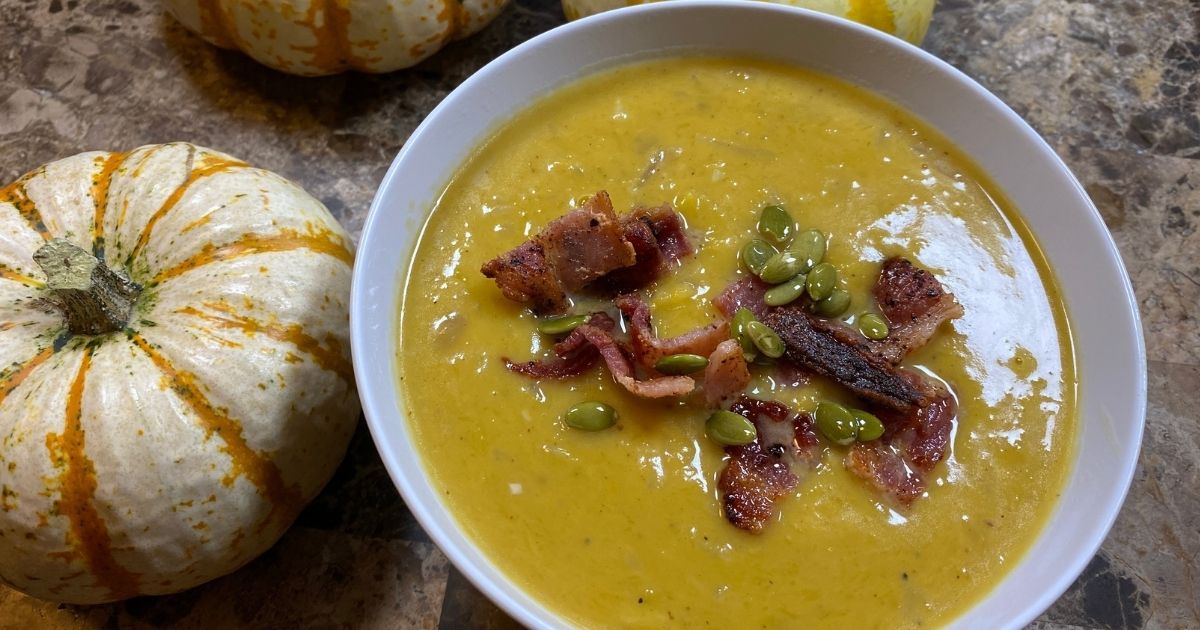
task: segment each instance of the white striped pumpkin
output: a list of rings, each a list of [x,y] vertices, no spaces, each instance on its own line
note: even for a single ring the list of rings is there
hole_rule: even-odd
[[[281,71],[306,76],[326,75],[351,70],[375,73],[388,72],[412,66],[438,51],[448,42],[468,36],[480,30],[500,13],[509,0],[164,0],[165,7],[186,27],[216,46],[240,50],[261,63]]]
[[[178,591],[230,572],[269,548],[326,482],[343,456],[358,413],[346,336],[353,246],[324,206],[288,180],[225,155],[188,144],[146,146],[127,153],[85,153],[47,164],[0,190],[0,524],[0,580],[36,597],[72,603],[92,603]],[[110,332],[88,334],[66,323],[61,282],[43,272],[59,259],[60,238],[82,249],[67,248],[141,285],[129,317]]]

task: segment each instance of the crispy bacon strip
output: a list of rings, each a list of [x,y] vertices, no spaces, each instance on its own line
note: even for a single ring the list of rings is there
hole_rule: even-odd
[[[657,279],[669,263],[692,253],[681,218],[669,204],[655,208],[638,208],[619,219],[614,213],[608,193],[601,191],[578,208],[552,221],[530,240],[483,265],[481,271],[486,277],[495,279],[505,297],[528,304],[536,314],[555,314],[565,312],[568,306],[566,294],[586,287],[600,292],[615,293],[641,288]]]
[[[620,347],[608,332],[586,324],[577,328],[590,344],[596,347],[615,380],[633,394],[645,398],[657,398],[685,396],[695,388],[694,380],[686,376],[668,376],[639,380],[635,380],[633,367]]]
[[[601,278],[590,288],[602,293],[615,294],[629,292],[645,287],[658,279],[668,266],[693,252],[681,218],[669,203],[656,208],[638,207],[621,218],[625,238],[634,248],[636,261],[633,265],[612,271]]]
[[[929,393],[916,386],[920,382],[899,370],[874,352],[861,335],[839,323],[821,319],[810,314],[800,306],[788,306],[770,310],[762,320],[782,338],[786,346],[786,359],[816,373],[829,377],[865,399],[887,408],[899,411],[910,411],[928,402]]]
[[[638,208],[632,211],[630,216],[634,219],[643,223],[650,228],[667,261],[676,261],[695,252],[686,234],[686,229],[682,218],[669,203],[655,208]]]
[[[486,277],[495,279],[505,297],[528,304],[536,314],[562,313],[567,309],[566,292],[579,289],[610,271],[631,265],[635,262],[634,248],[624,237],[624,231],[612,208],[611,201],[606,192],[601,191],[582,206],[550,222],[535,237],[512,250],[484,264],[480,270]]]
[[[660,359],[667,356],[684,353],[705,356],[712,354],[720,343],[730,338],[729,322],[721,320],[672,338],[660,339],[654,334],[651,324],[649,306],[637,295],[624,295],[616,299],[616,304],[623,314],[629,326],[631,347],[636,361],[645,368],[651,370]]]
[[[505,358],[506,367],[512,371],[534,379],[564,378],[581,374],[602,358],[615,380],[633,394],[645,398],[659,398],[688,395],[695,387],[695,381],[689,377],[683,376],[660,377],[641,380],[635,378],[634,368],[627,356],[627,351],[611,336],[616,322],[604,312],[592,313],[588,321],[574,330],[554,347],[556,358],[517,363]]]
[[[773,516],[775,502],[792,492],[802,479],[797,475],[815,467],[820,459],[820,449],[811,416],[805,413],[791,415],[789,409],[781,403],[759,400],[743,396],[729,409],[750,419],[758,431],[758,439],[748,445],[725,447],[729,458],[718,480],[724,515],[735,527],[758,534]]]
[[[874,288],[874,295],[880,309],[889,322],[890,333],[886,339],[872,344],[876,351],[893,364],[897,364],[906,356],[926,344],[944,322],[960,317],[965,313],[952,294],[946,291],[938,279],[927,271],[918,268],[905,258],[892,258],[884,262]]]
[[[768,308],[764,300],[764,295],[769,286],[754,276],[746,275],[728,286],[712,302],[722,314],[731,319],[739,308],[746,307],[760,320],[766,315]]]
[[[516,363],[506,357],[502,358],[509,370],[535,379],[560,379],[579,375],[591,368],[600,359],[600,353],[577,328],[554,346],[555,357],[521,363]],[[586,324],[600,329],[610,333],[615,327],[615,321],[605,312],[592,313]]]
[[[881,439],[870,443],[853,445],[845,458],[846,468],[902,507],[908,507],[926,491],[925,475],[947,455],[957,409],[953,397],[947,392],[939,390],[931,402],[909,413],[898,413],[881,409],[878,415],[887,428]]]
[[[547,260],[564,289],[568,291],[578,290],[610,271],[634,264],[635,254],[633,246],[624,239],[624,230],[612,207],[610,198],[606,192],[601,191],[584,203],[582,207],[551,221],[534,239],[544,247]]]
[[[481,270],[484,276],[494,279],[505,297],[511,300],[528,304],[535,314],[556,314],[566,312],[568,305],[566,293],[556,277],[552,268],[547,261],[541,244],[535,241],[527,241],[516,248],[484,264]]]
[[[925,492],[926,484],[922,475],[908,466],[901,454],[892,446],[879,441],[866,444],[857,444],[850,448],[845,460],[846,468],[865,481],[883,495],[889,497],[902,507],[908,507]]]
[[[739,394],[749,383],[751,376],[740,345],[736,340],[727,339],[718,345],[708,357],[709,363],[704,372],[704,392],[707,405],[712,408],[718,408],[733,396]]]
[[[633,247],[635,254],[635,264],[614,270],[597,280],[592,288],[603,294],[613,295],[630,291],[646,286],[655,281],[666,267],[667,260],[651,228],[645,223],[629,215],[621,219],[624,230],[624,237]]]

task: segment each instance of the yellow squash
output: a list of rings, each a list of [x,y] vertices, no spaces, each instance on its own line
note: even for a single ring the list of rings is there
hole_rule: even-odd
[[[242,51],[261,63],[281,71],[306,76],[328,75],[350,70],[375,73],[388,72],[412,66],[438,51],[447,43],[473,34],[490,22],[507,5],[507,0],[294,0],[164,0],[165,6],[183,25],[214,45]]]
[[[926,33],[936,0],[770,0],[777,3],[818,11],[852,20],[897,36],[914,44],[920,44]],[[657,0],[562,0],[563,11],[568,19],[573,20],[609,10]]]
[[[144,146],[128,153],[84,153],[42,166],[0,190],[0,505],[0,580],[32,595],[56,601],[90,603],[178,591],[232,571],[270,547],[329,478],[342,456],[358,415],[346,336],[352,245],[322,204],[285,179],[220,153],[187,144]]]

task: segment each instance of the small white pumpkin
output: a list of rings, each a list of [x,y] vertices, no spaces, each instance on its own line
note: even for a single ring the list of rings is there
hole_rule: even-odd
[[[187,144],[146,146],[127,153],[84,153],[42,166],[0,190],[0,533],[0,580],[32,595],[61,602],[92,603],[179,591],[230,572],[270,548],[329,478],[342,458],[358,414],[347,340],[352,243],[321,203],[287,180],[220,153]]]
[[[925,35],[933,12],[935,0],[768,0],[777,3],[809,9],[849,19],[897,36],[919,46]],[[659,0],[562,0],[564,14],[570,21],[609,10]]]
[[[500,13],[509,0],[310,0],[164,0],[165,7],[186,27],[216,46],[240,50],[261,63],[281,71],[306,76],[327,75],[349,70],[377,73],[388,72],[412,66],[438,51],[448,42],[468,36],[480,30]]]

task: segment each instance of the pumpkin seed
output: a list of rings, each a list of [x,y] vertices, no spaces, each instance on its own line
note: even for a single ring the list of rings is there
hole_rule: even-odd
[[[839,404],[830,402],[820,402],[817,406],[814,416],[816,426],[823,436],[832,442],[841,445],[847,445],[855,441],[858,433],[858,421],[846,408]]]
[[[877,439],[883,435],[884,431],[884,425],[876,416],[868,412],[857,409],[848,409],[857,422],[858,430],[856,439],[861,442],[868,442]]]
[[[792,302],[804,294],[806,287],[806,276],[803,274],[799,274],[791,279],[766,291],[764,295],[764,300],[767,305],[774,306],[781,306]]]
[[[719,410],[713,413],[708,419],[705,426],[708,437],[719,444],[730,446],[744,445],[753,442],[757,436],[755,427],[748,419],[741,415],[730,411]]]
[[[576,429],[587,431],[597,431],[605,429],[615,424],[617,417],[617,411],[612,407],[602,402],[588,401],[573,405],[564,415],[563,420],[569,426]]]
[[[873,313],[867,313],[860,316],[857,323],[859,331],[866,337],[873,340],[881,340],[887,337],[889,333],[888,325],[882,317]]]
[[[816,230],[807,230],[797,235],[789,248],[802,262],[802,267],[801,271],[806,272],[821,262],[826,250],[826,240],[824,234]]]
[[[787,244],[795,230],[795,222],[789,213],[779,205],[769,205],[762,209],[757,227],[759,232],[778,245]]]
[[[837,270],[830,263],[821,263],[813,267],[807,276],[807,291],[810,297],[815,301],[820,301],[830,296],[836,286],[837,278]]]
[[[741,307],[736,311],[731,323],[731,332],[734,338],[738,341],[742,348],[744,357],[747,362],[753,361],[757,354],[757,349],[753,341],[749,336],[746,330],[747,324],[755,320],[753,313],[745,307]]]
[[[570,332],[587,321],[590,316],[586,314],[581,315],[567,316],[553,318],[539,322],[536,328],[540,333],[553,336],[562,335]]]
[[[844,313],[848,308],[851,298],[850,293],[843,289],[837,288],[826,298],[815,303],[814,310],[819,314],[826,317],[837,317]]]
[[[682,353],[666,356],[655,363],[655,370],[664,374],[673,375],[680,375],[693,373],[705,368],[709,362],[707,358],[699,355]]]
[[[746,244],[741,251],[741,259],[744,265],[755,275],[759,275],[770,258],[778,254],[778,250],[772,245],[766,241],[761,239],[753,239]]]
[[[765,264],[759,276],[765,282],[772,284],[780,284],[801,272],[802,262],[794,253],[785,250],[771,257]]]
[[[745,329],[747,334],[753,342],[756,348],[766,356],[772,358],[777,358],[783,355],[785,350],[785,345],[781,338],[770,328],[766,325],[756,320],[754,320],[745,325]]]

